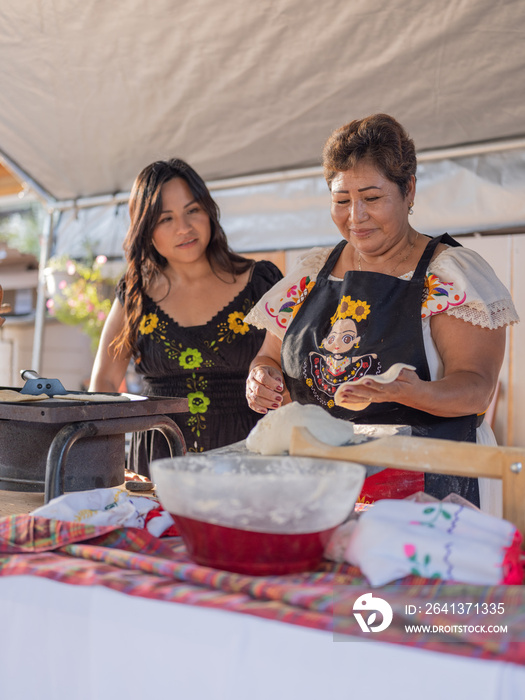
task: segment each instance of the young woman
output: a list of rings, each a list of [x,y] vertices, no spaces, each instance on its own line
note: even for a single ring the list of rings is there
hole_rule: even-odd
[[[132,356],[137,371],[143,378],[147,396],[188,397],[189,413],[169,416],[181,427],[189,451],[199,452],[232,443],[245,438],[260,416],[249,408],[245,396],[245,384],[250,362],[262,344],[265,332],[249,327],[244,321],[245,316],[265,292],[283,276],[269,261],[254,262],[232,252],[219,222],[219,210],[201,177],[185,161],[175,159],[152,163],[139,174],[132,189],[129,205],[131,223],[124,245],[128,267],[118,286],[117,296],[103,331],[92,374],[90,391],[118,392]],[[170,455],[162,434],[153,431],[133,435],[129,467],[147,475],[149,459]]]

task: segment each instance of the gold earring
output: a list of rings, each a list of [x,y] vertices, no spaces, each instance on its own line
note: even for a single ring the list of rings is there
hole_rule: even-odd
[[[411,215],[413,214],[413,208],[414,202],[410,202],[412,203],[409,203],[409,207],[408,214]]]

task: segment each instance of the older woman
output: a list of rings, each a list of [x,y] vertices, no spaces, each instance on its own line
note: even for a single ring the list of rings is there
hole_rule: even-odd
[[[519,321],[509,294],[485,260],[444,234],[433,239],[415,230],[409,222],[416,195],[416,158],[414,145],[402,126],[389,115],[378,114],[348,124],[335,131],[326,143],[323,156],[324,174],[331,192],[331,216],[344,239],[331,251],[314,249],[258,303],[246,320],[268,330],[262,348],[252,363],[247,385],[247,398],[252,409],[264,413],[288,400],[286,389],[293,400],[320,405],[336,417],[364,423],[410,424],[414,435],[469,441],[481,441],[491,441],[490,428],[480,423],[494,393],[505,350],[505,326]],[[440,498],[454,491],[479,504],[477,480],[425,474],[425,490]],[[396,380],[386,385],[372,380],[398,362],[413,366],[414,370],[403,369]],[[334,403],[335,391],[344,383],[344,409]],[[357,386],[347,382],[364,377]]]

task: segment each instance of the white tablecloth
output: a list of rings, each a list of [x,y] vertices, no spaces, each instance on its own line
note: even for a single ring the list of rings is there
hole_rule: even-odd
[[[0,577],[0,700],[154,700],[168,698],[179,700],[354,700],[361,697],[371,700],[445,700],[516,700],[525,697],[525,668],[504,662],[480,660],[376,642],[334,642],[330,633],[226,611],[132,597],[98,586],[77,586],[31,576]]]

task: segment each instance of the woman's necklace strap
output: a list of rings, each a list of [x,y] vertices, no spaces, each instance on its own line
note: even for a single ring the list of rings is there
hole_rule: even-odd
[[[410,256],[415,246],[417,240],[419,236],[419,232],[417,232],[416,236],[413,241],[410,245],[408,251],[404,257],[396,263],[396,265],[389,271],[384,274],[393,275],[400,265],[404,263]],[[358,256],[358,270],[362,271],[361,257],[361,253],[359,251]]]

